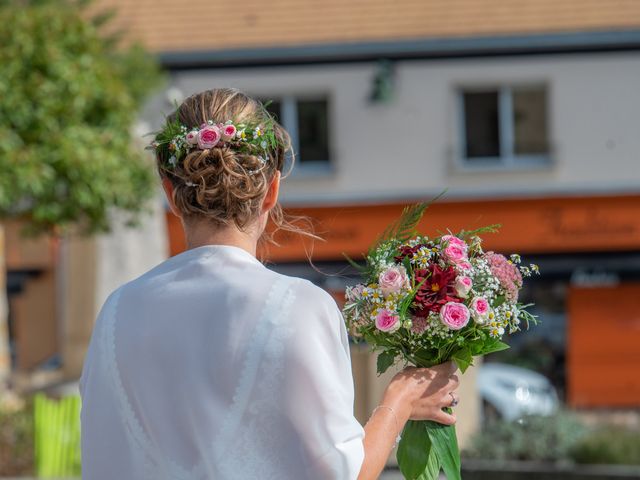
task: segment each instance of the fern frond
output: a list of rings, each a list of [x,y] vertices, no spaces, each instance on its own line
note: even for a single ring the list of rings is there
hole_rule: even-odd
[[[466,238],[468,237],[486,233],[497,233],[502,226],[501,224],[492,224],[492,225],[481,227],[474,230],[467,231],[462,229],[458,235],[458,236],[462,238]]]
[[[390,240],[396,240],[403,244],[413,237],[417,235],[416,227],[422,218],[427,208],[433,203],[440,199],[446,193],[446,189],[444,191],[431,200],[426,202],[419,203],[405,207],[400,217],[386,228],[378,238],[371,248],[370,252],[375,250],[382,244]]]

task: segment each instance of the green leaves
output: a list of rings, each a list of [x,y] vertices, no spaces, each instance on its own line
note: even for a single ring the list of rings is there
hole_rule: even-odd
[[[496,339],[492,339],[494,340],[490,341],[483,346],[482,351],[478,353],[484,355],[491,353],[509,349],[510,347],[509,345]]]
[[[381,375],[393,365],[395,360],[395,354],[389,351],[383,351],[378,355],[377,360],[377,371],[378,375]]]
[[[415,234],[415,230],[425,211],[432,202],[423,202],[417,204],[405,207],[399,219],[387,227],[370,249],[370,254],[377,248],[385,242],[392,239],[400,243],[406,242]]]
[[[159,67],[141,48],[110,48],[106,39],[76,5],[60,0],[26,2],[18,8],[13,4],[0,3],[0,65],[0,168],[0,217],[18,217],[29,221],[32,232],[67,228],[76,223],[85,231],[108,230],[111,210],[117,209],[128,212],[133,216],[145,210],[145,202],[152,195],[155,182],[152,163],[142,153],[141,146],[135,145],[131,132],[139,110],[149,91],[160,80]]]
[[[473,357],[470,350],[466,348],[464,348],[457,351],[452,355],[451,359],[456,362],[457,366],[463,374],[472,364],[473,362]]]
[[[455,427],[442,425],[434,422],[426,422],[426,430],[439,463],[448,480],[461,480],[461,475],[460,471],[461,467],[460,458],[460,454],[457,442]]]
[[[460,471],[460,455],[454,426],[447,426],[429,421],[413,421],[409,420],[405,426],[396,455],[399,467],[406,480],[437,480],[441,469],[443,470],[448,480],[461,480]]]
[[[399,467],[405,479],[410,480],[427,480],[436,479],[440,469],[427,432],[425,422],[412,421],[410,419],[406,424],[402,434],[402,438],[398,447],[396,455]]]

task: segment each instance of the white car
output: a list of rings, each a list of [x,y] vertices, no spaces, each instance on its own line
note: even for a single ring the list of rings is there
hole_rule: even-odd
[[[477,382],[480,395],[483,401],[483,416],[485,420],[499,418],[510,421],[517,420],[527,415],[535,415],[548,416],[553,414],[559,409],[559,402],[556,390],[546,377],[534,371],[502,363],[484,363],[479,369]]]

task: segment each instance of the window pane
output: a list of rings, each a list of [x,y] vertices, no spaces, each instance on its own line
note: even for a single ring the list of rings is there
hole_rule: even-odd
[[[466,144],[466,158],[471,159],[481,157],[500,157],[500,151],[498,105],[498,91],[491,91],[489,92],[467,92],[463,94],[464,104],[465,132]]]
[[[513,89],[513,109],[514,131],[515,140],[514,151],[515,155],[537,155],[549,153],[548,140],[547,109],[546,89],[538,87],[525,89],[521,88]]]
[[[298,159],[301,164],[312,162],[327,162],[329,158],[328,117],[328,108],[327,101],[323,100],[300,100],[297,102],[299,146]]]

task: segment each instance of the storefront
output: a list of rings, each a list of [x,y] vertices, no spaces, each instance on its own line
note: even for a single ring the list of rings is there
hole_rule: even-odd
[[[492,224],[502,224],[500,234],[485,234],[485,248],[506,253],[517,252],[541,266],[542,276],[530,281],[524,299],[534,303],[541,322],[530,334],[514,338],[509,360],[541,371],[550,377],[570,406],[626,408],[640,406],[640,378],[637,374],[640,364],[640,195],[619,196],[561,197],[552,198],[462,201],[440,201],[429,208],[421,224],[421,230],[430,233],[447,230],[454,232]],[[308,278],[332,292],[339,301],[344,285],[354,281],[354,271],[349,269],[343,255],[358,259],[380,232],[401,213],[403,204],[331,206],[291,209],[291,213],[306,215],[314,220],[316,230],[326,241],[309,242],[288,236],[279,237],[280,247],[272,247],[262,253],[276,270]],[[184,248],[179,223],[168,213],[172,255]]]

